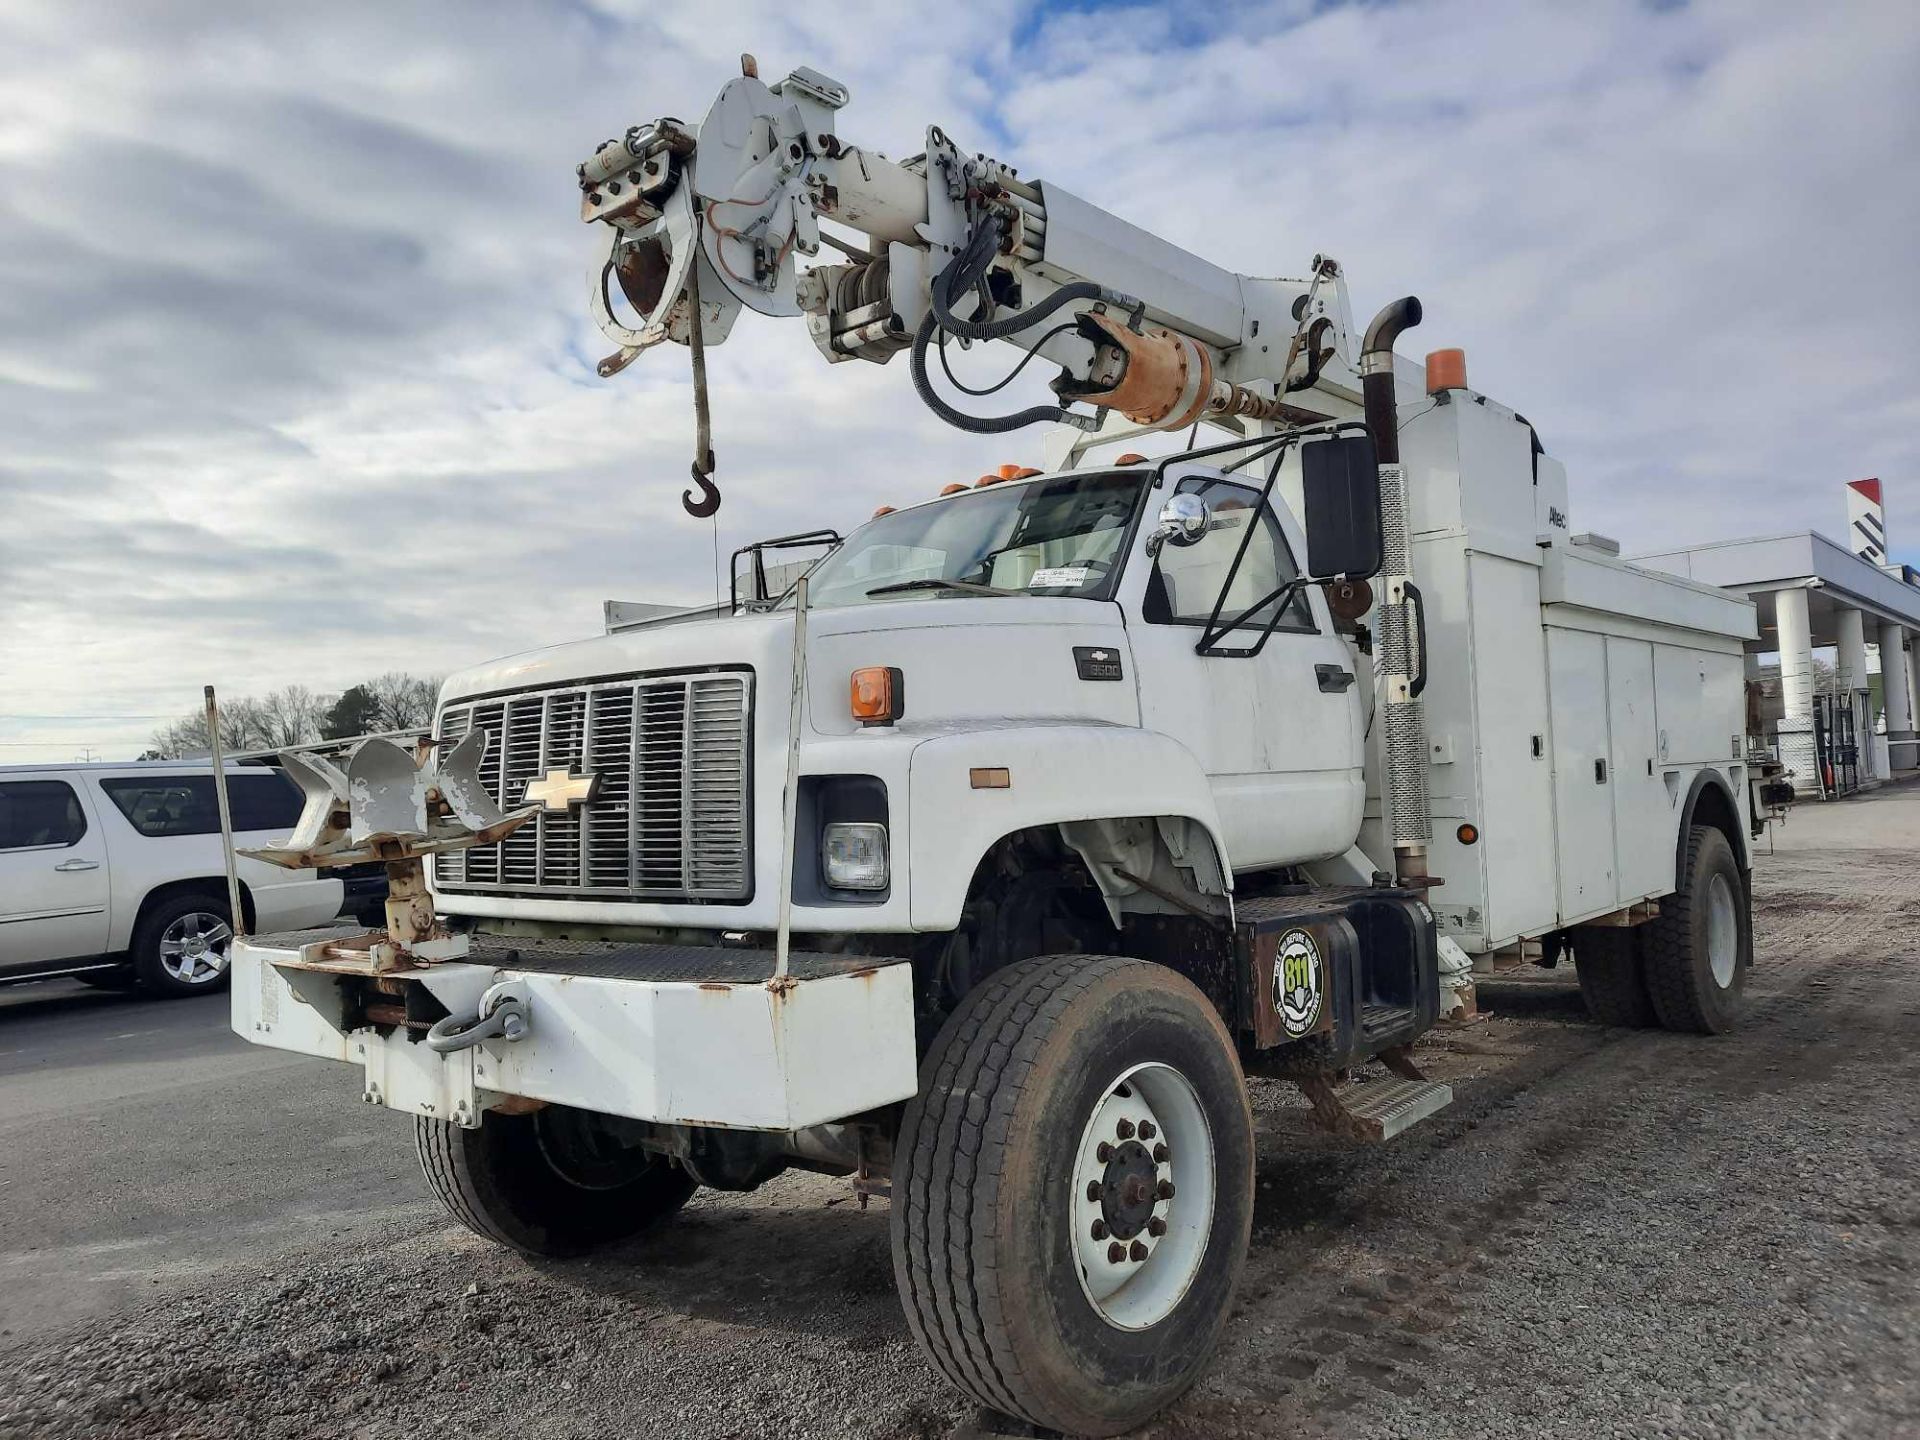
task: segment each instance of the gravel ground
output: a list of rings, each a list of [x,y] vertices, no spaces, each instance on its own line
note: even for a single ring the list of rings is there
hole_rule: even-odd
[[[1760,859],[1753,1015],[1739,1033],[1716,1040],[1591,1026],[1565,977],[1535,973],[1485,986],[1490,1021],[1440,1037],[1422,1053],[1459,1094],[1454,1107],[1383,1148],[1357,1148],[1309,1135],[1288,1086],[1256,1084],[1261,1143],[1254,1245],[1234,1324],[1207,1375],[1180,1406],[1142,1433],[1165,1440],[1253,1436],[1920,1436],[1920,977],[1909,938],[1920,919],[1920,788],[1797,814],[1780,855]],[[273,1261],[48,1338],[0,1339],[0,1436],[666,1436],[938,1437],[1006,1433],[944,1388],[910,1343],[892,1293],[884,1204],[861,1212],[841,1182],[793,1174],[748,1197],[702,1195],[669,1230],[587,1263],[528,1263],[438,1221],[327,1231]],[[407,1123],[393,1116],[392,1145],[408,1144]]]

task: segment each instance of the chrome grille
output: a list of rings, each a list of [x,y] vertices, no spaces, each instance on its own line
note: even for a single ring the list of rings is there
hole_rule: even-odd
[[[646,677],[513,695],[447,706],[437,733],[449,745],[479,727],[491,735],[481,777],[504,809],[522,805],[527,784],[554,769],[600,777],[594,803],[565,812],[544,811],[497,844],[435,856],[435,881],[441,888],[660,900],[692,899],[743,900],[750,894],[749,764],[751,676],[743,671]]]

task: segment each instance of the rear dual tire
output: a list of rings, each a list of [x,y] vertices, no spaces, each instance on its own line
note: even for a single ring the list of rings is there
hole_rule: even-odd
[[[1746,883],[1727,837],[1717,828],[1698,826],[1690,828],[1675,892],[1663,898],[1657,918],[1634,928],[1587,927],[1574,931],[1574,955],[1582,996],[1594,1021],[1609,1026],[1664,1028],[1679,1032],[1722,1033],[1736,1026],[1745,1009],[1745,984],[1751,961],[1751,916]]]
[[[1736,1025],[1745,1009],[1745,983],[1751,963],[1751,915],[1746,883],[1727,837],[1718,829],[1696,826],[1690,830],[1681,866],[1681,888],[1662,902],[1660,917],[1643,928],[1642,959],[1649,998],[1661,1024],[1669,1030],[1711,1034],[1723,1033]]]
[[[1581,992],[1591,1018],[1598,1024],[1613,1027],[1646,1028],[1659,1023],[1647,990],[1636,929],[1589,927],[1575,930],[1573,943],[1575,966]]]
[[[1214,1008],[1189,981],[1162,966],[1119,957],[1060,956],[1010,965],[973,990],[946,1023],[923,1064],[919,1095],[908,1107],[896,1149],[891,1225],[896,1280],[910,1328],[948,1381],[992,1409],[1071,1434],[1113,1435],[1141,1423],[1183,1393],[1201,1373],[1225,1323],[1244,1259],[1252,1213],[1253,1139],[1247,1092],[1235,1049]]]

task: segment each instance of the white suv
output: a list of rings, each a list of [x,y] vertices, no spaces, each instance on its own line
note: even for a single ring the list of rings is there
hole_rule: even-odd
[[[119,987],[135,981],[156,994],[202,993],[225,985],[232,930],[211,765],[202,761],[139,764],[0,767],[0,983],[67,974],[99,986]],[[285,870],[241,857],[239,875],[248,928],[258,933],[299,929],[326,922],[341,910],[342,882],[307,870]],[[301,810],[301,791],[276,769],[229,765],[228,786],[237,843],[258,845],[287,838]]]

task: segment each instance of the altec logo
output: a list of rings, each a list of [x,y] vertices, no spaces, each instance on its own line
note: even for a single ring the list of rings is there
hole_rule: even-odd
[[[1848,483],[1849,533],[1854,553],[1877,565],[1886,564],[1887,554],[1881,483],[1878,478],[1869,478]]]

